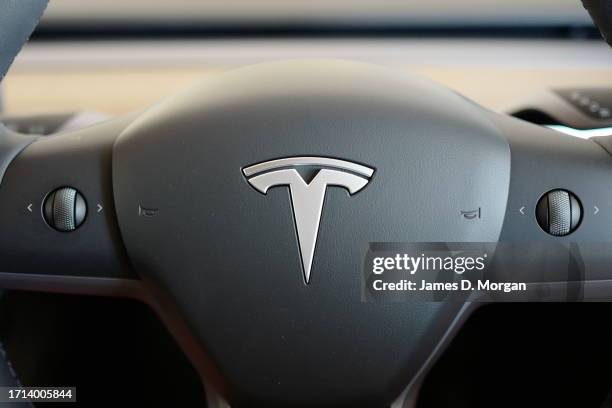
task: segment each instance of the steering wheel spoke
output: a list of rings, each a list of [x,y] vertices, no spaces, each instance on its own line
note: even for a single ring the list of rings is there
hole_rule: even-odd
[[[508,141],[511,149],[511,174],[507,207],[500,239],[502,251],[498,266],[512,272],[517,280],[522,276],[531,284],[532,293],[539,292],[542,296],[526,297],[522,300],[599,300],[612,298],[610,280],[612,276],[609,265],[612,260],[612,164],[612,158],[605,148],[607,139],[581,139],[502,115],[489,114]]]
[[[34,289],[86,293],[133,295],[139,284],[123,246],[115,214],[112,184],[112,150],[115,139],[131,120],[131,116],[69,133],[37,138],[25,146],[11,161],[3,175],[0,190],[0,288]],[[30,137],[24,135],[10,134],[11,139],[17,143]]]

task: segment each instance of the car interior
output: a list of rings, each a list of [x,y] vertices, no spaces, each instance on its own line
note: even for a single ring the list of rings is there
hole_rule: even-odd
[[[0,0],[0,406],[47,406],[464,408],[473,407],[612,407],[612,327],[606,319],[612,312],[612,105],[612,0],[431,0],[426,2],[346,0],[123,0]],[[443,272],[430,272],[429,259],[455,262]],[[484,273],[467,286],[481,261]],[[431,290],[427,278],[440,285]]]

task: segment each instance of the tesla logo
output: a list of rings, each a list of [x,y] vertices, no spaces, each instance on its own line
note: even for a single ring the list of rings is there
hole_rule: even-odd
[[[242,169],[244,174],[250,184],[264,195],[270,188],[278,186],[289,186],[294,218],[297,231],[305,282],[309,282],[311,269],[325,194],[328,186],[336,186],[345,188],[352,195],[358,192],[367,185],[374,172],[372,168],[347,161],[321,157],[291,157],[259,163]]]

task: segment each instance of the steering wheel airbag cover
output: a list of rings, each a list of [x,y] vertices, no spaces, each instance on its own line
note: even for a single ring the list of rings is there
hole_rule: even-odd
[[[138,272],[171,295],[203,347],[230,384],[232,404],[255,403],[298,405],[387,405],[411,379],[456,316],[460,304],[407,302],[392,304],[365,303],[361,299],[361,278],[364,256],[370,242],[400,242],[497,241],[501,230],[509,186],[510,156],[508,144],[479,107],[451,91],[414,76],[365,64],[337,61],[291,61],[252,66],[212,77],[193,89],[153,107],[134,122],[116,141],[113,160],[113,175],[117,213],[127,249]],[[352,196],[343,188],[327,188],[309,283],[304,280],[289,191],[286,187],[272,188],[264,195],[248,183],[242,169],[256,163],[296,156],[336,158],[375,169],[369,184]],[[481,207],[482,218],[472,222],[461,217],[461,210]]]

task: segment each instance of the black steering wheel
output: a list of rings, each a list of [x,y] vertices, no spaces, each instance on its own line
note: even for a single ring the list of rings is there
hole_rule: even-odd
[[[205,380],[212,406],[412,406],[426,371],[478,304],[453,298],[437,302],[419,302],[417,298],[389,304],[363,301],[361,267],[370,242],[549,242],[568,246],[572,242],[612,242],[612,139],[577,139],[487,110],[441,86],[410,74],[357,62],[311,60],[269,63],[233,70],[207,80],[148,109],[73,132],[41,139],[0,129],[0,286],[5,288],[130,297],[146,302],[159,314]],[[0,4],[0,36],[3,73],[40,16],[46,1],[19,1]],[[539,198],[556,188],[580,204],[582,213],[545,231],[536,220]],[[590,274],[584,297],[612,296],[612,271]],[[612,252],[599,254],[609,265]],[[477,216],[461,211],[478,208]]]

